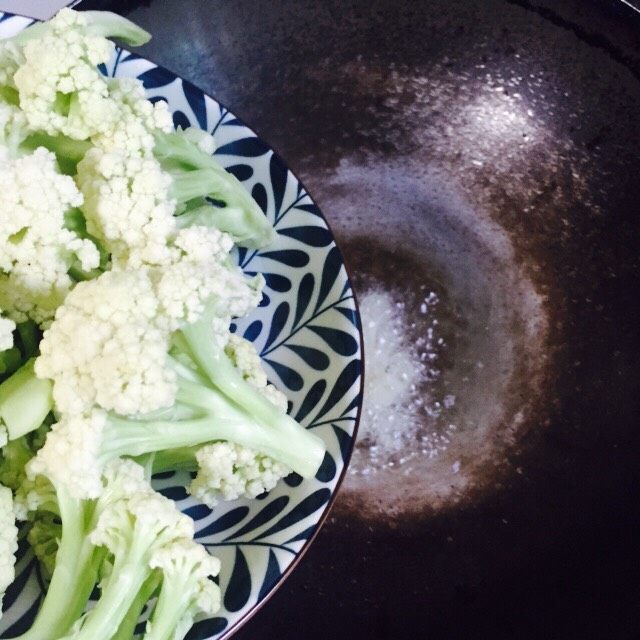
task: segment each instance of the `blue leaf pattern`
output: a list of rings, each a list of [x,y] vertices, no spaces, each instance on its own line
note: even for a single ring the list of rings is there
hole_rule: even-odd
[[[237,546],[233,570],[229,581],[229,585],[224,597],[224,605],[228,612],[233,612],[241,610],[245,605],[250,597],[252,584],[251,577],[245,556],[241,548]]]
[[[281,573],[276,556],[273,550],[270,550],[266,573],[259,593],[258,599],[261,600],[269,593],[280,577]]]
[[[175,127],[198,126],[211,132],[216,141],[216,159],[246,186],[278,231],[276,243],[264,251],[239,249],[234,254],[247,272],[265,273],[266,286],[260,306],[249,318],[234,319],[238,333],[254,343],[263,357],[273,382],[288,393],[291,415],[324,438],[328,451],[315,478],[305,480],[293,472],[272,491],[256,500],[241,500],[209,508],[188,497],[183,487],[189,484],[189,474],[174,472],[154,476],[154,486],[175,501],[196,523],[197,538],[222,559],[223,569],[220,578],[224,606],[216,617],[198,621],[187,637],[191,640],[223,637],[268,595],[315,532],[350,453],[360,400],[361,365],[358,314],[341,258],[320,210],[277,155],[232,113],[175,74],[125,50],[117,49],[111,61],[100,70],[107,76],[140,78],[151,102],[167,101]],[[17,569],[18,578],[5,597],[5,613],[0,623],[0,636],[16,636],[27,628],[38,607],[39,569],[22,544]],[[0,38],[27,26],[31,21],[0,15]]]

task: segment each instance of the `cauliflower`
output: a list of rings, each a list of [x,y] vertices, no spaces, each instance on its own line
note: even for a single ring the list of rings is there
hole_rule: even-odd
[[[62,134],[80,140],[103,136],[109,137],[132,112],[137,115],[141,110],[136,104],[137,95],[128,81],[124,83],[124,89],[111,90],[114,84],[98,72],[97,65],[108,63],[116,46],[104,36],[116,36],[132,44],[141,44],[148,39],[148,34],[128,21],[113,14],[93,12],[77,12],[64,8],[49,22],[32,27],[5,43],[0,51],[0,62],[4,62],[5,74],[12,77],[12,84],[17,89],[20,106],[32,128],[42,130],[51,135]],[[166,105],[153,108],[159,114],[148,120],[166,128]]]
[[[135,599],[156,568],[160,570],[169,593],[186,597],[188,603],[190,599],[182,588],[198,591],[200,574],[218,570],[218,562],[196,564],[189,558],[182,559],[182,544],[173,552],[173,545],[184,540],[192,541],[194,530],[193,521],[187,516],[180,513],[172,501],[155,492],[149,486],[148,491],[139,491],[132,495],[115,501],[103,509],[90,536],[91,542],[97,546],[104,546],[113,557],[113,564],[108,576],[100,583],[101,595],[95,606],[80,619],[66,638],[76,640],[92,640],[113,638]],[[179,621],[170,618],[162,621],[165,626],[158,628],[162,638],[176,637],[172,630]],[[180,568],[182,562],[191,560],[193,576],[184,575]],[[170,603],[169,611],[180,611],[189,607],[175,601]],[[176,555],[177,568],[169,560],[168,556]],[[162,549],[168,550],[163,555]]]
[[[198,473],[189,488],[190,494],[212,508],[221,500],[234,500],[240,497],[253,498],[274,488],[280,479],[292,471],[285,465],[267,456],[253,451],[245,447],[228,442],[215,442],[199,449],[194,455],[199,466]]]
[[[54,380],[53,395],[58,410],[69,413],[79,413],[96,405],[123,415],[144,414],[173,404],[176,390],[175,374],[167,365],[170,333],[184,323],[196,320],[203,311],[206,302],[219,314],[244,314],[259,303],[261,280],[247,281],[239,270],[227,267],[221,260],[232,245],[216,230],[192,228],[179,233],[172,251],[173,261],[163,267],[121,271],[108,271],[91,281],[79,283],[58,311],[55,321],[45,333],[40,346],[41,355],[36,362],[36,375]]]
[[[15,575],[15,554],[18,548],[17,539],[18,532],[15,524],[15,520],[13,512],[12,495],[11,490],[0,485],[0,606],[2,603],[2,598],[8,586],[13,582]],[[1,616],[1,605],[0,607],[0,618]]]
[[[99,265],[99,254],[94,244],[86,239],[82,239],[64,227],[65,214],[69,209],[82,204],[82,197],[71,178],[58,173],[54,154],[42,147],[29,155],[0,162],[0,209],[8,213],[0,218],[0,306],[13,321],[22,322],[30,318],[42,325],[47,325],[74,283],[68,273],[75,260],[79,261],[82,269],[89,271]]]
[[[27,40],[21,51],[24,62],[20,64],[14,74],[14,82],[19,93],[20,105],[33,129],[41,129],[50,134],[62,133],[76,139],[83,139],[111,129],[117,124],[119,113],[118,103],[109,97],[107,80],[99,74],[95,66],[108,62],[114,50],[114,44],[105,38],[87,33],[85,29],[88,19],[81,13],[69,10],[61,10],[48,24],[40,36]]]
[[[255,388],[277,408],[286,413],[288,407],[288,403],[286,395],[279,391],[274,385],[268,384],[266,373],[262,367],[261,359],[254,346],[251,342],[234,334],[230,334],[225,349],[225,353],[231,360],[242,374],[244,379]]]
[[[170,176],[163,172],[155,159],[126,154],[120,150],[107,151],[94,147],[88,151],[84,158],[78,165],[77,183],[85,198],[83,210],[87,223],[87,230],[98,239],[111,255],[114,266],[121,268],[137,268],[143,265],[162,264],[170,260],[169,240],[175,231],[174,203],[169,197]]]
[[[146,627],[145,640],[164,640],[166,636],[166,629],[176,629],[174,638],[184,638],[193,624],[195,615],[199,613],[213,615],[219,610],[221,601],[220,587],[208,578],[219,574],[220,562],[217,558],[210,555],[204,547],[187,538],[183,538],[156,550],[151,558],[150,566],[161,571],[164,576],[159,596],[151,618]]]
[[[173,121],[166,102],[160,101],[153,103],[146,98],[142,82],[134,78],[113,78],[108,80],[111,99],[116,101],[120,106],[120,119],[117,126],[93,138],[93,143],[106,151],[112,151],[117,150],[123,152],[128,156],[142,156],[149,157],[153,149],[155,142],[154,133],[159,132],[170,132],[173,128]]]
[[[39,377],[53,379],[53,396],[57,409],[64,413],[77,414],[95,405],[126,415],[147,412],[172,405],[176,390],[175,375],[167,366],[169,332],[157,321],[158,301],[147,271],[135,271],[107,271],[94,280],[80,283],[67,297],[50,328],[46,330],[40,345],[41,356],[36,360],[35,371]]]

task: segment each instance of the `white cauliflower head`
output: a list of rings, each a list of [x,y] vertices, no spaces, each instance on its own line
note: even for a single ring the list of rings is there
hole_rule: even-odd
[[[106,414],[99,410],[95,410],[86,415],[65,415],[53,426],[47,436],[45,444],[27,464],[26,471],[29,478],[35,479],[39,476],[46,476],[54,486],[64,486],[73,497],[80,498],[96,498],[103,493],[102,472],[103,465],[99,463],[104,430],[106,423]]]
[[[119,150],[106,151],[95,147],[89,150],[78,166],[77,182],[85,198],[83,209],[89,233],[97,237],[110,254],[115,268],[137,268],[141,266],[163,264],[170,260],[169,240],[175,232],[174,203],[169,196],[170,176],[161,170],[159,163],[153,158],[127,154]]]
[[[36,361],[35,368],[38,377],[53,379],[53,397],[58,410],[67,413],[79,413],[96,405],[123,415],[145,413],[173,404],[176,389],[175,374],[166,366],[169,334],[158,322],[158,302],[146,270],[135,271],[108,271],[91,281],[79,283],[59,309],[54,322],[45,332],[40,345],[41,354]]]
[[[266,491],[273,489],[281,478],[289,474],[291,469],[269,457],[230,442],[216,442],[200,448],[196,453],[196,459],[199,465],[199,471],[189,488],[190,493],[196,498],[212,508],[221,500],[233,500],[241,497],[254,498]]]
[[[14,81],[19,93],[20,105],[32,127],[43,130],[52,135],[62,133],[76,139],[85,139],[97,134],[111,130],[118,122],[119,110],[117,102],[109,97],[107,80],[101,75],[96,66],[109,60],[116,46],[105,38],[86,33],[87,18],[81,13],[63,9],[50,21],[42,34],[27,41],[22,48],[23,63],[19,65],[14,75]]]
[[[20,322],[30,318],[40,324],[48,324],[74,283],[68,273],[73,262],[78,260],[84,270],[91,270],[99,265],[99,254],[94,244],[88,240],[80,238],[64,227],[65,212],[82,204],[82,196],[69,176],[62,175],[58,170],[54,154],[40,147],[30,155],[0,162],[0,223],[0,305],[13,320]]]

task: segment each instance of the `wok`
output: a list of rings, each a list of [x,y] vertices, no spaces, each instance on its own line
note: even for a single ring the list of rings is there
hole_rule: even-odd
[[[152,0],[148,2],[86,2],[82,7],[120,10],[152,32],[155,39],[142,52],[211,92],[260,133],[301,177],[333,226],[360,291],[372,280],[410,299],[422,287],[441,297],[437,313],[444,342],[437,393],[448,392],[457,398],[451,417],[459,431],[441,456],[418,462],[406,476],[348,477],[331,517],[304,561],[259,614],[237,634],[237,639],[276,638],[635,638],[640,637],[639,365],[640,221],[640,17],[623,3],[579,0],[304,0],[250,1]]]

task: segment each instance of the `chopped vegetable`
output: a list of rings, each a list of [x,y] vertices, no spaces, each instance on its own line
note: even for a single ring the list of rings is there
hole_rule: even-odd
[[[105,77],[97,67],[108,63],[115,49],[111,36],[134,46],[146,42],[150,34],[116,14],[63,9],[48,23],[35,24],[0,45],[0,597],[13,579],[17,542],[16,515],[39,563],[47,589],[32,626],[20,640],[127,640],[133,637],[141,613],[149,609],[146,640],[181,640],[199,615],[213,616],[220,606],[219,560],[194,541],[194,522],[150,486],[150,472],[182,468],[196,472],[188,490],[212,508],[220,500],[257,497],[293,470],[308,479],[316,474],[326,452],[322,441],[287,415],[287,398],[268,382],[257,352],[250,343],[230,333],[231,319],[249,314],[260,304],[264,279],[259,275],[249,278],[231,262],[233,245],[260,248],[273,241],[275,230],[245,187],[216,161],[212,135],[194,128],[175,131],[166,102],[149,102],[139,79]],[[94,607],[86,606],[96,588],[100,595]]]

